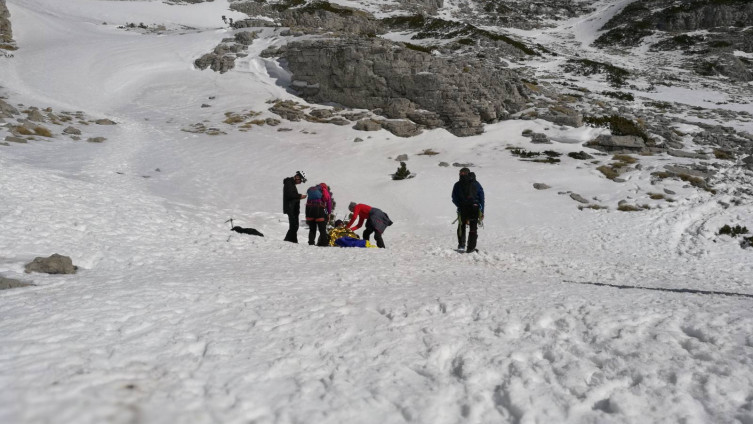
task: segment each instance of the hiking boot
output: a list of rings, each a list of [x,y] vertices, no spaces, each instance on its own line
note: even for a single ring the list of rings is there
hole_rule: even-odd
[[[477,252],[477,249],[473,248],[469,248],[466,252],[466,253],[470,253]]]
[[[466,246],[464,245],[458,245],[457,251],[458,250],[465,250]]]

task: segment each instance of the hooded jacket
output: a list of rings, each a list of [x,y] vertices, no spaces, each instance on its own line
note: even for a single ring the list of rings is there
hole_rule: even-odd
[[[288,177],[283,180],[283,213],[287,214],[300,215],[300,203],[301,197],[298,191],[293,177]]]

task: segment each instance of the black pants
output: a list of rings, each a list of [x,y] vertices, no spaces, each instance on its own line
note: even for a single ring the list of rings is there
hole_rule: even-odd
[[[286,241],[294,243],[298,243],[297,234],[299,227],[299,214],[294,214],[291,213],[287,214],[289,221],[289,229],[285,237],[284,241]]]
[[[381,235],[378,231],[376,231],[370,220],[366,221],[365,229],[363,233],[364,240],[369,241],[372,232],[379,248],[385,248],[385,245]]]
[[[469,226],[468,237],[467,251],[472,251],[476,248],[478,232],[479,207],[475,205],[463,208],[461,208],[459,216],[458,229],[457,231],[459,248],[466,246],[466,226]]]
[[[323,205],[319,204],[307,204],[305,213],[306,217],[306,221],[309,228],[308,245],[314,245],[317,229],[319,230],[320,234],[317,245],[322,246],[327,245],[326,225],[328,216]]]
[[[316,234],[317,228],[320,234],[317,245],[320,246],[328,246],[328,237],[326,233],[326,221],[320,221],[318,222],[314,221],[306,221],[309,228],[308,243],[310,245],[314,245]]]

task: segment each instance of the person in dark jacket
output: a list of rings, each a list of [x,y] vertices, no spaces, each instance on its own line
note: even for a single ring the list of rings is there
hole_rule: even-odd
[[[289,224],[289,229],[285,237],[284,241],[288,241],[294,243],[298,243],[297,236],[297,232],[299,228],[300,202],[302,199],[306,198],[306,194],[300,194],[295,186],[307,181],[303,172],[297,171],[293,177],[288,177],[283,180],[283,212],[288,216]]]
[[[364,221],[366,222],[366,228],[363,233],[363,239],[368,241],[373,232],[378,248],[386,248],[382,238],[382,234],[389,225],[390,227],[393,223],[387,214],[381,210],[365,204],[358,204],[351,202],[348,209],[353,213],[352,217],[346,226],[353,231],[361,227]],[[357,218],[358,222],[355,227],[350,227]]]
[[[459,181],[455,183],[452,192],[452,198],[453,204],[457,207],[458,217],[458,227],[457,231],[458,241],[458,250],[465,249],[467,253],[473,253],[476,249],[478,224],[480,219],[483,219],[485,201],[483,189],[481,185],[475,178],[475,173],[470,172],[469,168],[462,168],[459,172]],[[470,227],[468,234],[468,243],[466,248],[466,226]]]

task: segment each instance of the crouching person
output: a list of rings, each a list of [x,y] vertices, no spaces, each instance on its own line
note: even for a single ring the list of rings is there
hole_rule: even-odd
[[[361,240],[359,236],[349,228],[345,226],[344,222],[338,219],[335,223],[335,227],[329,232],[330,242],[330,246],[347,247],[362,247],[373,248],[378,247],[373,245],[367,240]]]
[[[369,241],[372,232],[379,248],[386,248],[382,238],[382,234],[388,226],[393,224],[388,215],[380,209],[364,204],[358,204],[351,202],[348,209],[354,214],[347,225],[353,232],[361,227],[365,220],[366,226],[363,235],[364,240]],[[351,226],[358,217],[358,222],[355,227]]]

